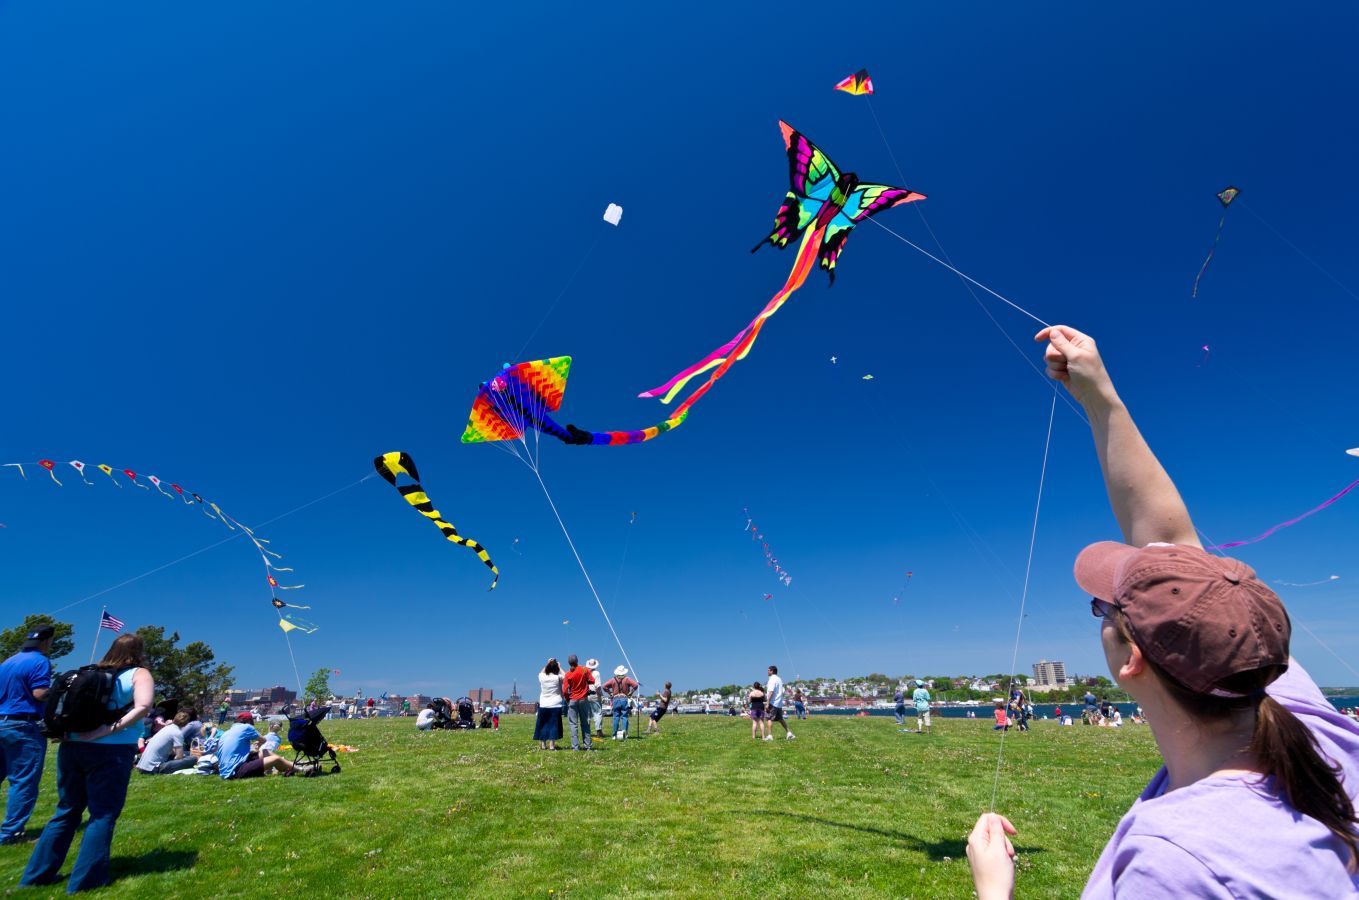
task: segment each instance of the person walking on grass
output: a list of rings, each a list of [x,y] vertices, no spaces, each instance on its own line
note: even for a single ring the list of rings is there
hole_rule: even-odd
[[[663,691],[658,695],[657,704],[651,713],[648,725],[648,733],[660,734],[659,722],[667,712],[672,697],[671,682],[666,682]]]
[[[752,738],[756,740],[769,740],[769,724],[766,714],[766,695],[763,684],[756,680],[748,694],[749,711],[752,727]]]
[[[902,685],[898,684],[894,694],[894,713],[897,726],[903,730],[906,721],[907,709],[905,699],[905,689]]]
[[[533,739],[539,742],[542,750],[558,750],[556,742],[562,738],[562,709],[564,701],[564,685],[559,663],[555,658],[549,658],[544,668],[539,674],[540,692]]]
[[[924,733],[931,729],[931,712],[930,705],[931,697],[922,680],[916,680],[912,698],[915,705],[917,733]]]
[[[5,817],[0,827],[0,845],[16,843],[22,839],[25,826],[36,804],[47,750],[41,727],[45,700],[51,684],[51,665],[49,659],[55,633],[53,625],[43,625],[29,632],[19,651],[0,665],[0,767],[9,783]]]
[[[784,714],[784,686],[782,680],[779,676],[777,666],[771,664],[768,668],[769,679],[766,688],[769,724],[768,729],[771,733],[766,736],[766,740],[772,740],[772,725],[775,721],[785,729],[785,739],[792,740],[795,736],[787,724]]]
[[[631,697],[639,687],[639,683],[630,677],[626,666],[618,665],[614,671],[614,677],[603,685],[604,692],[610,696],[613,721],[613,740],[626,740],[629,728],[629,717],[631,706]]]
[[[1104,541],[1087,546],[1075,559],[1074,576],[1099,626],[1099,641],[1115,684],[1145,709],[1164,764],[1121,821],[1085,884],[1085,898],[1195,897],[1199,898],[1355,896],[1359,891],[1359,837],[1354,806],[1359,792],[1359,726],[1337,712],[1290,653],[1291,622],[1281,600],[1246,563],[1206,552],[1183,500],[1120,400],[1092,338],[1066,326],[1052,326],[1036,336],[1050,342],[1045,355],[1049,376],[1063,382],[1087,412],[1109,498],[1125,542]],[[979,900],[1014,895],[1013,826],[1006,817],[990,812],[979,817],[966,849]]]
[[[807,715],[806,711],[805,698],[803,692],[800,687],[794,690],[793,700],[796,718],[800,720],[806,719]]]
[[[590,731],[590,670],[579,665],[578,658],[574,653],[568,656],[569,669],[564,679],[567,696],[568,726],[572,750],[592,750],[592,737]]]
[[[143,641],[137,634],[123,634],[115,639],[97,667],[112,678],[112,695],[106,707],[110,723],[85,732],[65,735],[57,754],[58,805],[34,847],[20,881],[21,886],[54,884],[87,808],[90,814],[66,888],[68,894],[100,887],[109,882],[109,861],[114,828],[124,806],[140,729],[138,725],[152,708],[155,691],[154,679],[146,666]]]

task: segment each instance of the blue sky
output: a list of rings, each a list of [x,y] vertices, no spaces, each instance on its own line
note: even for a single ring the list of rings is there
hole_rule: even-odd
[[[6,292],[4,460],[101,460],[193,486],[247,523],[265,521],[363,478],[378,451],[410,451],[441,511],[490,550],[504,573],[496,593],[470,552],[446,544],[381,481],[370,479],[263,529],[295,568],[318,633],[294,640],[300,668],[339,667],[341,689],[451,691],[529,683],[547,655],[597,655],[611,668],[619,656],[535,480],[507,455],[457,443],[477,384],[528,341],[519,359],[574,356],[562,419],[593,429],[639,428],[664,418],[664,407],[634,397],[735,333],[783,282],[793,255],[747,251],[767,230],[787,183],[777,119],[784,117],[865,180],[898,180],[865,101],[829,89],[862,65],[877,84],[874,109],[929,223],[959,268],[1043,317],[1095,333],[1123,392],[1208,534],[1221,541],[1250,536],[1319,502],[1359,475],[1353,340],[1359,304],[1252,216],[1253,209],[1345,285],[1359,285],[1350,190],[1356,138],[1355,10],[1174,4],[1119,10],[1005,6],[866,9],[838,41],[824,38],[819,4],[697,14],[611,4],[580,16],[550,3],[519,7],[347,3],[220,7],[0,4],[0,70],[8,126],[0,154],[0,264]],[[544,447],[542,472],[644,681],[690,687],[758,677],[769,662],[806,674],[1000,671],[1008,668],[1051,394],[948,271],[869,225],[850,238],[833,289],[816,273],[679,431],[637,448]],[[150,493],[0,473],[0,611],[6,621],[67,605],[220,540],[221,526]],[[253,551],[236,540],[61,613],[76,624],[82,658],[102,602],[133,626],[152,622],[211,643],[250,687],[294,680]],[[1069,564],[1086,541],[1116,536],[1084,424],[1059,404],[1019,663],[1057,657],[1078,672],[1102,673],[1098,643]],[[1268,580],[1340,582],[1284,594],[1292,612],[1352,666],[1359,647],[1358,499],[1353,498],[1241,554]],[[1215,192],[1230,182],[1245,189],[1196,301],[1188,290],[1218,221]],[[1293,649],[1324,684],[1359,680],[1299,628]],[[782,588],[742,528],[747,506],[795,581]],[[996,320],[1035,362],[1031,321],[982,294]],[[883,214],[883,223],[932,248],[921,216],[910,206]],[[619,229],[599,221],[609,201],[626,208]],[[775,593],[789,653],[761,596]]]

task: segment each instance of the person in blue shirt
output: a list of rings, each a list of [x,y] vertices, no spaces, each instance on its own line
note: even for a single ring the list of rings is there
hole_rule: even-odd
[[[219,776],[226,781],[262,776],[272,769],[286,775],[294,774],[294,764],[277,754],[266,751],[255,752],[251,750],[251,743],[262,738],[253,725],[253,717],[248,711],[237,715],[237,721],[221,737],[217,751]]]
[[[66,885],[69,894],[103,886],[109,882],[109,861],[114,828],[124,806],[142,721],[152,708],[155,688],[154,679],[146,665],[143,640],[137,634],[122,634],[115,640],[98,666],[114,675],[114,691],[107,707],[113,722],[87,732],[66,734],[57,755],[58,805],[34,847],[20,882],[22,886],[54,884],[87,808],[90,812],[77,858]]]
[[[912,695],[916,711],[917,733],[925,733],[931,729],[930,693],[926,688],[924,682],[920,680],[915,680],[916,687]]]
[[[894,712],[896,723],[899,727],[904,726],[906,717],[906,710],[904,690],[899,684],[894,695]]]
[[[0,827],[0,845],[19,842],[36,803],[46,755],[46,743],[40,728],[44,702],[51,683],[51,665],[49,661],[55,630],[51,625],[43,625],[29,632],[21,650],[0,665],[0,773],[9,783],[5,817]]]

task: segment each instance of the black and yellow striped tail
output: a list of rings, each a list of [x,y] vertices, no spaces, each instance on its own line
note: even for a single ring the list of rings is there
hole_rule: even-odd
[[[418,471],[413,460],[406,452],[387,452],[373,459],[375,468],[380,475],[397,489],[410,505],[435,524],[447,540],[473,550],[486,566],[493,572],[494,578],[489,590],[494,590],[498,582],[499,571],[482,545],[474,539],[461,536],[452,524],[444,520],[420,484]],[[397,485],[398,475],[405,475],[412,483]]]

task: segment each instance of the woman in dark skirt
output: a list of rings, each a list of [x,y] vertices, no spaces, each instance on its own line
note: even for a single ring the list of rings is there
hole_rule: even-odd
[[[534,740],[540,741],[540,747],[545,750],[557,750],[556,742],[562,738],[563,682],[560,666],[555,658],[550,658],[539,675],[540,691],[534,734]]]

